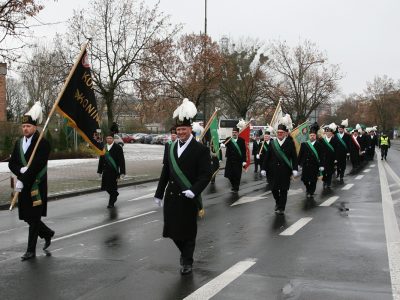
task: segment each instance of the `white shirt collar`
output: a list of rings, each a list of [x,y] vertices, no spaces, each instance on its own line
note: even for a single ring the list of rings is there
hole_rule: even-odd
[[[315,139],[313,142],[310,143],[313,145],[314,145],[316,141]]]
[[[286,138],[286,137],[282,139],[282,141],[278,139],[277,140],[280,146],[283,146],[281,145],[285,142]]]
[[[23,140],[23,150],[24,154],[25,154],[27,150],[31,144],[31,143],[33,136],[33,134],[31,137],[27,138],[24,135]]]
[[[343,133],[339,133],[339,134],[342,139],[344,135],[344,131]]]
[[[110,151],[110,150],[114,144],[114,141],[111,145],[107,144],[107,150]]]
[[[177,151],[178,159],[184,151],[188,146],[193,138],[193,135],[190,135],[189,139],[187,140],[183,146],[180,146],[179,139],[177,143],[179,145],[177,145],[178,147]]]
[[[330,141],[332,138],[333,137],[327,138],[329,137],[325,136],[326,139],[329,143]]]

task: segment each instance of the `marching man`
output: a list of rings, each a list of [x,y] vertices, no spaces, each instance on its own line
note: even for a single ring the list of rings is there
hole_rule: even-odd
[[[163,237],[171,238],[181,253],[180,260],[181,267],[180,271],[181,275],[191,274],[194,260],[193,256],[195,248],[197,229],[197,216],[202,209],[201,192],[205,189],[209,182],[211,177],[211,167],[209,150],[207,147],[196,141],[192,134],[192,120],[197,113],[197,110],[194,104],[185,98],[182,103],[174,112],[173,117],[175,120],[176,129],[178,140],[170,144],[165,150],[169,152],[164,155],[163,167],[154,199],[159,206],[163,206],[164,216],[164,220]]]
[[[52,237],[56,233],[41,221],[41,217],[47,215],[47,164],[50,152],[50,143],[42,137],[33,159],[29,167],[27,167],[27,163],[30,159],[34,148],[38,140],[39,134],[36,126],[42,122],[42,109],[39,102],[36,102],[29,112],[24,115],[22,119],[22,129],[23,137],[16,142],[9,163],[9,168],[17,177],[17,181],[15,190],[19,192],[18,199],[18,203],[19,219],[29,223],[28,247],[26,251],[21,258],[22,261],[34,258],[36,255],[36,246],[38,236],[46,241],[42,250],[46,250],[50,246]]]

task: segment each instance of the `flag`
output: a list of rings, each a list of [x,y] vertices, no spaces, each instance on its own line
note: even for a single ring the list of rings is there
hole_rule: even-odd
[[[308,121],[306,121],[294,129],[290,134],[295,144],[297,155],[299,154],[301,143],[309,140],[309,125],[310,125]]]
[[[244,139],[246,147],[246,166],[245,170],[247,170],[250,166],[250,157],[251,159],[249,143],[250,141],[250,123],[248,123],[246,127],[240,131],[239,136],[240,137]]]
[[[279,122],[283,117],[283,113],[281,104],[281,100],[280,99],[276,108],[273,116],[269,125],[275,129],[273,130],[277,130],[278,124],[279,126]]]
[[[100,122],[100,115],[97,109],[97,105],[93,88],[93,84],[90,67],[88,60],[86,48],[85,47],[74,66],[64,87],[64,90],[57,105],[57,109],[68,121],[68,126],[75,128],[85,141],[88,142],[99,155],[104,155],[104,146],[99,136]]]
[[[220,149],[219,139],[218,130],[218,119],[216,115],[215,115],[209,126],[209,130],[211,137],[210,141],[211,139],[210,146],[212,147],[211,150],[212,152],[216,153],[219,160],[222,160]]]

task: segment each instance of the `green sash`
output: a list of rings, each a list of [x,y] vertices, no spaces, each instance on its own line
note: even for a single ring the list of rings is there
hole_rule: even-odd
[[[238,143],[234,141],[232,137],[231,142],[233,143],[240,155],[242,158],[242,153],[238,144],[236,144]]]
[[[118,173],[118,169],[117,165],[115,161],[109,153],[108,149],[107,148],[106,146],[105,158],[107,163]]]
[[[324,136],[323,140],[330,150],[334,153],[335,152],[333,146],[327,141],[325,137]]]
[[[277,140],[278,139],[274,139],[273,143],[271,143],[271,147],[273,144],[273,148],[278,155],[281,160],[285,162],[288,167],[292,170],[293,169],[292,164],[292,162],[290,161],[282,150]]]
[[[47,170],[47,164],[38,174],[36,177],[31,190],[31,197],[33,201],[32,204],[33,207],[37,206],[42,205],[42,200],[39,189],[39,185],[43,176],[46,174]],[[25,167],[27,166],[27,162],[24,155],[23,146],[23,137],[20,141],[20,159],[22,163]]]
[[[266,153],[267,151],[268,153],[268,149],[265,143],[264,142],[263,147]]]
[[[307,141],[306,143],[312,151],[314,154],[316,158],[318,163],[320,163],[319,155],[318,154],[315,148],[310,141]]]
[[[347,152],[348,148],[346,144],[343,140],[342,137],[341,138],[338,132],[336,135],[341,143],[344,147],[346,150]]]
[[[179,166],[175,158],[174,151],[176,144],[176,142],[174,142],[170,145],[169,150],[169,158],[171,169],[182,189],[188,190],[191,189],[192,185],[188,178],[186,176],[182,171]],[[201,195],[199,195],[195,197],[199,211],[203,209],[203,207]]]

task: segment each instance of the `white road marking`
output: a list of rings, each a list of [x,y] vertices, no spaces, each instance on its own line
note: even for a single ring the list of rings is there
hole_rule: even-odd
[[[53,242],[65,239],[82,234],[89,232],[106,227],[119,223],[120,223],[143,216],[145,216],[157,212],[155,211],[151,211],[149,212],[134,216],[123,219],[117,221],[102,225],[98,226],[85,230],[81,231],[71,234],[63,236],[58,238],[52,239],[52,243]]]
[[[140,200],[144,199],[151,198],[154,196],[154,193],[149,193],[151,194],[148,194],[135,198],[128,200],[127,199],[128,202]]]
[[[362,172],[367,173],[371,171],[371,169],[366,169]]]
[[[338,198],[339,200],[339,196],[333,196],[329,198],[325,201],[318,206],[329,206],[334,203]]]
[[[306,218],[302,218],[282,232],[281,231],[280,235],[285,236],[289,236],[293,235],[299,230],[312,220],[312,218],[310,217],[304,217]]]
[[[255,259],[246,259],[248,260],[241,261],[237,263],[226,271],[207,283],[203,286],[185,298],[183,300],[207,300],[211,298],[221,291],[225,287],[235,280],[256,263]]]
[[[288,192],[288,196],[290,196],[298,194],[303,193],[303,191],[300,187],[299,189],[290,189]]]
[[[11,231],[24,228],[28,228],[30,226],[20,226],[22,227],[18,227],[6,230],[0,231],[0,235],[2,233],[6,233]]]
[[[396,184],[392,184],[389,186],[391,187],[396,185],[397,184],[400,187],[400,179],[399,177],[393,170],[390,166],[389,164],[385,163],[384,166],[386,170],[392,178],[396,183]]]
[[[231,204],[231,208],[233,206],[240,205],[246,203],[248,203],[260,200],[266,199],[265,195],[270,194],[272,193],[269,191],[264,193],[263,193],[259,195],[251,197],[245,196],[244,197],[240,197],[240,199],[235,202],[236,203]]]
[[[389,267],[391,279],[393,299],[396,300],[400,300],[400,256],[397,254],[400,253],[400,233],[394,208],[393,204],[393,200],[391,196],[387,178],[385,170],[382,163],[378,159],[378,165],[382,199],[383,214],[384,218],[384,223],[387,246],[388,253]]]
[[[355,177],[356,180],[360,180],[365,176],[363,175],[359,175]]]
[[[145,225],[153,223],[159,222],[159,220],[155,220],[151,221],[150,221],[143,224]]]
[[[400,189],[398,189],[392,192],[391,193],[392,196],[400,192]]]
[[[163,238],[157,238],[159,239],[155,239],[154,242],[157,242],[163,240]]]
[[[344,190],[348,190],[354,186],[354,184],[347,184],[341,189]]]
[[[371,165],[369,166],[371,167],[375,167],[377,165],[373,164]]]

